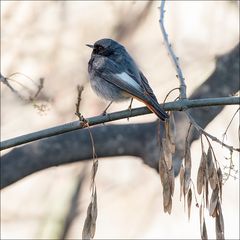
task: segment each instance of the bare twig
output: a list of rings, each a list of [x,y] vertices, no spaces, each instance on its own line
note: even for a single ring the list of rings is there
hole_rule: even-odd
[[[160,21],[159,19],[160,26],[162,33],[164,41],[164,43],[168,51],[170,57],[174,64],[177,74],[177,76],[180,82],[180,89],[179,87],[180,93],[180,99],[185,99],[187,98],[186,91],[186,87],[185,80],[183,76],[182,71],[179,64],[179,60],[176,56],[172,48],[172,46],[169,42],[167,33],[164,26],[164,17],[165,9],[164,11],[165,4],[165,0],[163,0],[161,1],[160,12]]]
[[[36,99],[43,88],[44,86],[44,78],[40,78],[39,80],[39,84],[38,84],[32,79],[26,75],[22,73],[17,72],[12,74],[7,77],[4,77],[0,72],[0,81],[4,84],[18,97],[22,100],[28,103],[33,103]],[[33,96],[25,97],[18,91],[13,87],[12,86],[9,82],[10,81],[14,82],[19,85],[24,89],[30,94],[31,94],[31,89],[27,87],[27,86],[16,80],[11,77],[15,76],[16,75],[21,75],[25,77],[25,78],[29,80],[37,87],[37,91],[36,92]]]
[[[240,107],[239,107],[234,114],[231,119],[224,133],[223,134],[223,138],[222,142],[224,142],[224,138],[225,139],[227,135],[226,135],[229,128],[234,118],[240,109]]]
[[[177,90],[179,90],[179,88],[174,88],[168,92],[163,102],[164,104],[170,94],[174,91]]]
[[[79,121],[85,125],[86,126],[89,133],[90,138],[92,147],[92,151],[93,157],[92,156],[93,162],[92,168],[91,183],[91,199],[90,203],[88,207],[87,214],[84,224],[83,230],[82,233],[83,239],[91,239],[94,237],[95,233],[97,214],[97,195],[96,191],[97,191],[96,187],[95,178],[97,172],[98,166],[98,162],[97,155],[95,150],[95,146],[93,137],[87,121],[80,112],[80,108],[81,96],[83,91],[83,87],[78,85],[77,88],[78,93],[76,106],[76,110],[75,114],[79,117]]]
[[[40,82],[38,86],[37,92],[35,94],[33,98],[30,98],[30,100],[36,99],[39,94],[43,88],[44,86],[44,78],[40,78],[39,81]]]
[[[204,135],[208,137],[213,141],[217,142],[218,143],[224,147],[230,150],[231,151],[236,151],[240,152],[240,148],[236,148],[227,144],[224,143],[216,137],[210,134],[200,127],[196,122],[191,116],[188,112],[185,112],[187,115],[189,119],[193,125],[199,133],[203,133]]]
[[[87,121],[80,112],[80,108],[81,98],[82,93],[84,89],[83,86],[79,86],[78,84],[77,88],[78,94],[77,99],[77,103],[75,104],[76,108],[76,110],[75,114],[79,119],[80,122],[84,122],[86,123]]]

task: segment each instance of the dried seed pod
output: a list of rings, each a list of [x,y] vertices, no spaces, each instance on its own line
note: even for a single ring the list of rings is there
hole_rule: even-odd
[[[187,195],[187,199],[188,211],[188,219],[190,220],[191,207],[192,201],[192,192],[191,188],[190,188]]]
[[[171,169],[172,167],[172,159],[171,144],[169,140],[170,139],[162,138],[162,147],[164,155],[164,159],[167,165],[168,169]]]
[[[191,157],[190,146],[188,142],[189,141],[186,141],[185,152],[185,159],[184,164],[185,164],[184,181],[184,194],[185,196],[188,191],[189,187],[191,178]]]
[[[90,203],[87,210],[87,216],[85,220],[82,234],[82,238],[85,239],[93,239],[93,238],[95,234],[96,225],[97,213],[97,194],[95,189],[94,194]]]
[[[220,200],[222,203],[222,185],[223,177],[222,172],[220,166],[217,171],[218,181],[219,188],[220,194]]]
[[[217,184],[217,174],[214,163],[212,157],[212,151],[210,147],[208,148],[207,157],[207,164],[208,178],[210,185],[212,189],[213,190],[214,190]]]
[[[224,220],[223,218],[221,206],[219,201],[218,201],[216,209],[217,214],[216,215],[215,223],[216,239],[224,239]]]
[[[201,157],[201,161],[199,167],[197,177],[197,190],[198,194],[201,194],[202,192],[203,187],[204,183],[204,178],[206,174],[206,156],[205,152],[203,152]]]
[[[171,212],[171,205],[170,203],[172,194],[170,193],[172,192],[171,187],[171,181],[169,177],[168,169],[166,163],[164,159],[164,153],[162,152],[160,161],[159,162],[159,172],[161,181],[163,188],[163,200],[164,212]]]
[[[213,190],[210,201],[209,215],[211,216],[215,216],[214,213],[215,210],[218,202],[219,200],[219,188],[217,187]]]
[[[206,224],[205,223],[205,219],[203,219],[203,226],[201,230],[201,237],[203,240],[207,240],[208,238]]]
[[[171,150],[173,154],[175,151],[175,147],[176,131],[176,126],[173,112],[171,112],[169,120],[169,127],[168,134],[171,145]]]
[[[161,158],[159,162],[159,172],[161,181],[163,188],[163,200],[164,212],[168,212],[169,214],[171,213],[172,205],[172,197],[174,190],[174,183],[175,179],[174,176],[173,167],[170,169],[169,170],[165,160],[165,156],[163,152],[161,154]]]
[[[185,171],[183,165],[182,165],[180,169],[180,174],[179,172],[180,178],[180,201],[183,193],[184,178],[184,173]]]

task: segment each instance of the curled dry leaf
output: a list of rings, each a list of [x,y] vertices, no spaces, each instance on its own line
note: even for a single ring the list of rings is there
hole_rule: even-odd
[[[208,239],[207,230],[205,222],[205,220],[203,217],[203,225],[201,231],[201,238],[205,240],[207,240]]]
[[[218,179],[217,178],[217,174],[216,170],[212,157],[212,151],[210,147],[208,148],[207,157],[207,164],[208,178],[210,185],[212,189],[213,190],[214,190],[217,184]]]
[[[85,239],[93,239],[93,238],[95,234],[96,225],[97,213],[97,196],[96,189],[93,194],[92,199],[88,207],[87,212],[87,216],[85,220],[82,234],[82,238]]]
[[[215,222],[216,238],[217,239],[224,239],[224,221],[222,213],[221,205],[219,201],[218,201],[216,209],[217,209],[216,212],[217,212]]]
[[[182,165],[180,169],[180,175],[179,173],[180,177],[180,201],[182,196],[183,191],[184,177],[184,173],[185,171],[183,165]]]
[[[187,140],[186,142],[185,149],[185,162],[184,160],[185,165],[184,180],[184,188],[183,190],[185,196],[188,191],[189,187],[191,178],[191,158],[190,145]]]
[[[202,192],[203,187],[204,183],[204,178],[206,174],[206,156],[205,152],[202,152],[201,160],[198,171],[197,178],[197,190],[198,194],[201,194]]]
[[[209,215],[214,217],[215,215],[215,211],[217,204],[219,200],[219,188],[217,187],[213,190],[210,201]]]
[[[190,220],[191,207],[192,199],[192,192],[191,188],[190,188],[187,195],[187,199],[188,211],[188,219]]]

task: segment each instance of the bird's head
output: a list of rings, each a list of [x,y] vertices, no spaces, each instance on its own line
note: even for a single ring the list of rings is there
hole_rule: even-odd
[[[116,51],[116,49],[122,49],[123,47],[122,45],[115,41],[114,40],[105,38],[106,39],[101,39],[95,42],[94,45],[86,44],[86,46],[87,46],[93,49],[93,50],[92,54],[95,55],[109,56],[115,53]]]

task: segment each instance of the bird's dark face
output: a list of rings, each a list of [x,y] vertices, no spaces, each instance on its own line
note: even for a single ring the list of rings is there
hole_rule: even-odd
[[[115,54],[114,53],[116,52],[116,49],[123,47],[115,41],[111,39],[102,39],[98,41],[93,45],[86,44],[88,45],[85,46],[87,46],[93,49],[92,55],[110,56]]]

